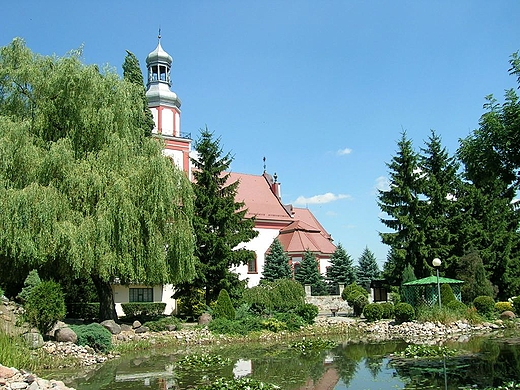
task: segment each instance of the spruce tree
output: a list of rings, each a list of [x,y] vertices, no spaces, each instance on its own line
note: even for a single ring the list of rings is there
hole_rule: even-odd
[[[287,254],[284,250],[278,238],[275,238],[269,249],[269,251],[265,258],[265,262],[261,282],[273,282],[279,279],[288,279],[292,278],[292,271],[289,262],[289,258]]]
[[[302,284],[303,286],[307,285],[311,285],[311,291],[312,295],[316,296],[323,295],[327,295],[327,287],[322,276],[319,271],[319,267],[318,262],[314,254],[308,250],[304,254],[303,259],[300,266],[295,274],[295,280]]]
[[[420,198],[421,192],[421,184],[418,163],[418,156],[413,149],[411,141],[403,131],[401,138],[397,143],[398,149],[397,153],[387,165],[389,169],[390,189],[386,191],[380,190],[378,202],[381,210],[387,215],[380,220],[384,225],[393,230],[393,232],[381,232],[380,235],[383,243],[389,245],[391,249],[401,255],[393,260],[399,260],[394,263],[391,278],[400,281],[405,266],[409,264],[414,268],[416,275],[420,278],[429,275],[429,266],[425,254],[424,246],[426,233],[419,224],[422,202]]]
[[[357,266],[356,271],[357,284],[369,291],[370,287],[371,281],[380,277],[381,273],[375,255],[366,247],[358,260],[358,268]]]
[[[231,267],[245,264],[254,259],[254,252],[246,249],[235,249],[238,244],[247,242],[259,234],[254,229],[254,219],[245,219],[246,211],[243,202],[236,202],[235,197],[239,182],[229,183],[229,176],[228,170],[232,161],[230,153],[224,154],[220,144],[220,138],[214,139],[213,134],[207,128],[202,130],[200,137],[195,144],[195,149],[198,155],[192,162],[194,166],[195,215],[193,221],[196,240],[195,254],[198,260],[196,266],[197,275],[193,281],[177,286],[176,297],[190,296],[193,289],[203,289],[205,293],[205,303],[208,305],[217,298],[218,293],[225,288],[233,299],[243,284],[239,279],[237,274],[230,271]]]
[[[339,292],[338,286],[342,283],[345,287],[356,281],[356,275],[351,256],[347,253],[340,243],[336,248],[330,259],[331,266],[326,269],[326,276],[329,286],[329,292],[332,294],[338,294]]]
[[[138,126],[142,128],[145,136],[150,136],[155,125],[153,115],[149,109],[146,94],[146,90],[142,73],[139,61],[133,53],[127,50],[127,54],[122,67],[124,80],[134,85],[137,90],[135,93],[141,98],[142,102],[143,115],[137,118]]]

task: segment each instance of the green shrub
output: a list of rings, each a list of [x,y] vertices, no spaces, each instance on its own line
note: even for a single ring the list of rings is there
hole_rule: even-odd
[[[238,321],[240,325],[244,330],[245,334],[246,333],[257,331],[259,331],[263,328],[260,322],[261,318],[257,316],[253,315],[248,315],[239,319]]]
[[[495,304],[495,303],[492,297],[483,295],[485,296],[480,296],[476,297],[473,301],[473,304],[479,314],[488,317],[492,315],[494,310]]]
[[[273,332],[279,332],[287,329],[287,324],[273,317],[272,317],[259,321],[262,326],[262,328]]]
[[[122,303],[121,306],[126,316],[130,318],[139,317],[155,317],[163,314],[166,307],[166,303],[160,302],[130,302],[128,303]]]
[[[184,296],[176,298],[177,314],[184,317],[188,317],[197,318],[206,311],[207,307],[206,307],[204,291],[201,289],[191,290],[189,295]]]
[[[315,320],[316,317],[318,316],[319,310],[317,306],[309,303],[305,303],[305,304],[299,306],[295,311],[295,313],[299,315],[307,324],[313,324]]]
[[[66,311],[64,295],[59,284],[53,281],[45,281],[34,286],[28,296],[24,305],[25,313],[25,318],[27,322],[38,329],[42,335],[50,331],[57,321],[65,318]]]
[[[358,316],[362,314],[363,309],[368,303],[368,292],[362,287],[354,283],[352,283],[344,289],[342,293],[342,297],[349,305],[349,306],[353,308],[354,314]]]
[[[147,321],[142,325],[147,327],[151,330],[149,331],[158,332],[172,330],[180,330],[182,327],[180,319],[173,317],[164,317],[154,321]]]
[[[93,320],[98,318],[99,314],[100,302],[92,302],[90,303],[71,303],[67,304],[67,317],[72,318],[79,318],[89,320]]]
[[[0,287],[0,297],[4,296],[5,293],[1,286]]]
[[[260,285],[245,290],[242,299],[243,303],[250,305],[251,311],[259,315],[269,315],[278,312],[288,312],[297,308],[305,303],[305,292],[303,286],[294,280],[286,279],[282,279],[274,282],[267,282]]]
[[[381,320],[383,315],[383,309],[382,309],[380,304],[376,303],[370,303],[365,306],[364,307],[362,312],[367,321],[371,322]]]
[[[385,319],[393,319],[394,317],[394,304],[390,302],[382,302],[380,304],[382,311],[382,318]]]
[[[287,330],[291,331],[295,331],[299,330],[306,325],[306,323],[303,318],[298,315],[295,313],[288,312],[290,313],[276,313],[274,317],[276,319],[284,323],[286,327]]]
[[[215,307],[213,309],[213,318],[226,318],[230,320],[234,320],[236,313],[228,293],[226,289],[222,289],[219,293],[216,303]]]
[[[28,275],[24,281],[24,286],[20,292],[17,296],[17,298],[22,304],[26,302],[30,294],[30,293],[34,287],[41,283],[41,280],[36,269],[30,271]]]
[[[214,319],[208,324],[208,328],[211,332],[219,334],[233,334],[242,335],[247,334],[248,331],[244,325],[243,322],[239,321],[230,320],[226,318],[223,317]]]
[[[410,321],[414,320],[415,316],[415,312],[413,307],[410,304],[402,302],[398,304],[396,304],[394,309],[395,319],[397,323],[409,322]]]
[[[504,301],[506,302],[496,302],[494,307],[495,309],[498,313],[502,313],[505,311],[513,311],[513,306],[510,302]]]
[[[456,300],[456,298],[450,285],[448,284],[442,284],[440,287],[441,301],[442,305],[447,305],[451,302]]]
[[[457,300],[456,300],[449,302],[446,306],[446,308],[452,311],[457,313],[462,314],[466,313],[468,308],[464,303]]]
[[[109,351],[112,347],[112,333],[100,324],[94,323],[86,325],[71,325],[70,327],[76,334],[78,338],[77,340],[77,344],[83,346],[89,346],[97,351],[101,352],[105,352]]]
[[[514,311],[516,314],[520,314],[520,295],[519,297],[515,297],[511,299],[511,300],[513,307]]]

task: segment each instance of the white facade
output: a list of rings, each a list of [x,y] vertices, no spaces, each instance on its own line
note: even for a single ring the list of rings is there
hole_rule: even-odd
[[[255,252],[256,260],[256,272],[249,272],[248,264],[235,267],[231,270],[239,275],[240,280],[248,279],[247,287],[257,286],[260,282],[261,272],[263,270],[265,262],[265,254],[279,233],[279,229],[255,228],[255,230],[259,232],[258,236],[249,242],[241,244],[234,249],[247,249]]]
[[[138,285],[126,286],[118,284],[114,284],[112,287],[116,311],[119,318],[125,315],[121,305],[123,303],[128,303],[130,296],[130,288],[153,288],[153,301],[166,303],[164,314],[169,315],[176,311],[176,301],[172,298],[174,291],[173,285],[157,285],[152,287],[148,286]]]

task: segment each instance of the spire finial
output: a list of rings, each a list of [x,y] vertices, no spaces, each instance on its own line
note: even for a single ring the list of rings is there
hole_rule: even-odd
[[[263,160],[263,172],[266,173],[266,158],[264,155]]]
[[[161,29],[159,26],[158,35],[158,39],[160,43],[161,35]]]

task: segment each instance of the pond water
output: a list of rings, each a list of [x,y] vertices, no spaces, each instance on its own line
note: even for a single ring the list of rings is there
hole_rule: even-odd
[[[463,342],[448,342],[446,346],[460,351],[456,357],[426,359],[420,358],[404,359],[395,357],[397,353],[404,350],[408,344],[401,341],[392,341],[373,343],[336,339],[333,347],[327,350],[302,352],[289,346],[290,342],[267,346],[246,344],[223,346],[185,347],[175,350],[160,349],[109,361],[98,369],[87,373],[75,372],[52,373],[51,377],[63,380],[66,384],[79,390],[116,389],[136,390],[141,389],[193,389],[202,384],[210,383],[217,377],[230,378],[244,376],[275,384],[286,390],[357,389],[458,389],[464,386],[480,389],[492,386],[498,386],[513,380],[520,381],[520,335],[475,337]],[[204,353],[221,356],[227,363],[218,368],[186,368],[179,363],[185,357]]]

